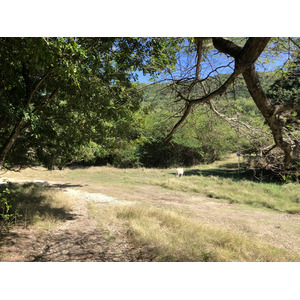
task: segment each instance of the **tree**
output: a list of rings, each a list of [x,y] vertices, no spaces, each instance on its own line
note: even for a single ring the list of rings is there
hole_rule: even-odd
[[[268,98],[261,84],[258,72],[256,70],[255,63],[264,51],[269,50],[280,51],[277,44],[269,38],[226,39],[219,37],[210,39],[206,38],[195,38],[189,40],[190,49],[195,55],[195,62],[187,67],[185,72],[181,72],[177,77],[171,74],[172,85],[177,94],[177,100],[184,103],[184,111],[179,120],[174,126],[165,139],[165,142],[169,142],[173,137],[178,128],[183,124],[195,106],[206,104],[217,114],[226,119],[216,108],[213,101],[224,94],[234,83],[237,78],[241,75],[254,102],[262,115],[270,130],[275,144],[267,147],[264,151],[270,151],[278,146],[284,153],[283,167],[288,168],[293,161],[300,161],[299,152],[299,138],[294,135],[294,140],[287,136],[287,130],[288,123],[284,122],[282,117],[286,114],[292,115],[299,120],[293,113],[298,112],[297,116],[299,116],[300,105],[298,101],[292,103],[283,99],[281,103],[275,102]],[[215,74],[218,70],[227,67],[232,68],[232,73],[222,82],[214,86],[210,85],[211,74]],[[223,54],[223,58],[227,58],[229,62],[224,64],[224,59],[219,59],[219,65],[214,67],[211,62],[212,57],[218,53]],[[210,64],[212,69],[207,76],[200,76],[204,64]],[[290,48],[291,52],[299,51],[299,40],[292,40],[293,44]],[[226,118],[230,121],[238,121],[237,118]]]
[[[141,96],[132,82],[137,79],[135,72],[139,70],[154,76],[164,70],[169,75],[176,97],[176,104],[182,103],[181,108],[182,112],[179,120],[164,140],[168,143],[194,109],[201,105],[206,105],[217,115],[223,118],[233,125],[237,124],[252,131],[252,136],[256,134],[257,130],[237,117],[226,115],[218,109],[218,99],[224,96],[237,81],[243,79],[254,102],[269,128],[275,145],[268,144],[261,152],[266,154],[276,148],[280,148],[284,156],[283,167],[288,168],[292,162],[299,161],[299,138],[297,126],[291,131],[291,119],[296,126],[299,119],[299,101],[276,101],[267,95],[260,81],[260,76],[256,70],[258,61],[266,54],[266,61],[272,59],[272,53],[281,53],[283,48],[288,47],[288,53],[297,65],[300,61],[294,58],[299,51],[299,39],[243,38],[197,38],[185,39],[181,38],[0,38],[0,167],[12,165],[26,165],[34,163],[41,163],[50,168],[56,165],[61,166],[85,154],[85,146],[97,145],[97,151],[118,147],[123,138],[127,136],[134,117],[134,112],[138,109]],[[215,76],[220,70],[223,76]],[[222,70],[232,70],[226,73]]]
[[[84,153],[83,148],[94,142],[104,149],[111,147],[117,147],[119,138],[126,137],[129,126],[139,105],[140,96],[133,83],[136,70],[155,75],[160,69],[174,66],[175,41],[171,39],[123,38],[0,38],[0,166],[28,165],[36,163],[40,163],[49,168],[56,166],[62,166]]]

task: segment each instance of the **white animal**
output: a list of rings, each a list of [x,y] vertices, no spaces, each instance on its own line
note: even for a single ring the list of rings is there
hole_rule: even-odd
[[[176,168],[176,177],[179,177],[184,175],[184,171],[183,168]]]

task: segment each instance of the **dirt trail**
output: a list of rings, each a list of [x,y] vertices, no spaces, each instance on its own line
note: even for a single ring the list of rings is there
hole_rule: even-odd
[[[69,217],[63,224],[51,230],[43,230],[32,227],[26,229],[22,227],[18,227],[11,232],[0,249],[0,261],[13,262],[84,262],[110,262],[143,261],[152,261],[151,255],[146,249],[136,248],[130,244],[121,228],[114,228],[114,240],[97,226],[97,221],[89,216],[88,209],[88,203],[91,201],[96,201],[101,205],[120,205],[125,202],[104,195],[99,193],[90,193],[73,189],[60,188],[74,200],[74,208]],[[38,184],[58,186],[59,184],[37,180],[30,181],[9,179],[12,182],[34,182]],[[6,181],[2,179],[2,183]]]
[[[283,213],[275,213],[261,210],[249,209],[242,209],[238,206],[222,202],[217,202],[199,195],[191,196],[188,200],[185,193],[167,190],[149,186],[140,186],[126,192],[120,187],[113,190],[114,197],[106,196],[102,193],[112,194],[111,188],[88,183],[84,187],[74,180],[70,183],[35,180],[25,180],[9,179],[13,182],[32,182],[49,185],[64,191],[74,200],[74,209],[67,220],[61,225],[51,230],[45,231],[37,230],[32,227],[28,229],[19,228],[11,233],[5,245],[0,250],[4,255],[0,256],[0,261],[115,261],[151,261],[155,260],[149,248],[135,248],[127,238],[126,229],[116,227],[109,234],[97,226],[97,221],[88,216],[88,202],[95,201],[100,205],[122,205],[132,199],[137,201],[148,202],[156,206],[171,207],[184,211],[190,211],[202,223],[229,231],[235,231],[247,236],[290,251],[300,252],[300,216]],[[125,199],[128,201],[116,200],[118,199]],[[69,187],[77,187],[75,189]]]

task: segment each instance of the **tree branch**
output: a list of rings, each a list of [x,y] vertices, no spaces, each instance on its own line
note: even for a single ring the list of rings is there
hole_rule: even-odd
[[[210,100],[219,95],[223,94],[239,75],[252,66],[259,56],[267,44],[270,38],[249,38],[244,47],[242,48],[230,41],[226,39],[222,38],[213,38],[214,46],[220,51],[228,54],[234,57],[236,61],[235,68],[234,72],[231,75],[223,84],[223,85],[213,92],[203,97],[196,99],[183,99],[195,104],[202,103]]]
[[[236,131],[247,137],[249,136],[244,132],[242,132],[240,127],[237,126],[241,125],[249,131],[247,132],[251,132],[249,135],[254,138],[258,138],[256,137],[259,136],[260,133],[263,133],[265,137],[269,134],[268,133],[262,130],[256,130],[250,125],[243,122],[237,118],[230,118],[221,113],[216,109],[211,101],[209,101],[209,105],[212,111],[218,116],[228,122],[231,127]]]
[[[212,99],[223,94],[239,75],[244,72],[251,67],[256,60],[259,56],[267,44],[270,38],[249,38],[245,44],[243,48],[228,40],[223,38],[213,38],[213,43],[216,49],[222,52],[230,55],[235,58],[235,67],[234,71],[226,81],[217,89],[213,92],[208,94],[204,92],[205,95],[200,98],[194,99],[189,99],[185,97],[178,90],[177,92],[180,98],[187,102],[185,112],[179,121],[175,125],[169,135],[165,138],[164,142],[169,142],[173,137],[175,133],[178,128],[184,121],[187,117],[190,112],[193,105],[208,102]],[[197,50],[198,60],[196,66],[196,76],[194,80],[191,85],[190,88],[194,86],[197,80],[201,81],[197,76],[199,76],[200,65],[199,54],[202,50],[200,46],[201,46],[201,40],[195,39],[197,43]]]
[[[59,87],[57,87],[52,93],[51,95],[47,97],[44,103],[37,107],[31,112],[34,113],[35,113],[42,108],[48,105],[49,102],[54,98],[55,98],[58,93],[59,89]]]
[[[296,103],[292,104],[282,105],[279,105],[275,106],[275,109],[273,114],[275,115],[286,111],[300,111],[300,104]]]
[[[195,80],[196,80],[200,79],[199,74],[200,76],[201,63],[203,51],[203,38],[197,37],[195,38],[197,53],[196,69]]]
[[[171,131],[168,135],[164,140],[163,142],[166,143],[170,142],[172,139],[179,126],[183,123],[189,114],[192,108],[193,104],[194,103],[188,103],[187,102],[185,111],[183,115],[180,119],[175,125]]]
[[[26,106],[26,110],[28,108],[35,93],[43,82],[44,82],[49,75],[54,69],[54,67],[50,67],[46,73],[36,82],[27,99],[27,102],[25,108]]]

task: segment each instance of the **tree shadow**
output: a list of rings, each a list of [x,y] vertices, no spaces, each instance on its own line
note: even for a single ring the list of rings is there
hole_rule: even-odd
[[[22,184],[18,183],[0,184],[0,192],[2,192],[6,189],[8,189],[10,194],[4,193],[5,197],[10,205],[9,212],[13,216],[4,224],[9,225],[10,230],[7,232],[3,229],[0,233],[0,248],[5,247],[5,253],[1,252],[0,262],[11,254],[8,252],[21,247],[20,254],[22,254],[22,251],[27,251],[26,245],[30,245],[32,236],[31,232],[27,227],[39,223],[40,228],[50,228],[59,222],[65,222],[75,220],[81,216],[72,212],[72,206],[64,198],[64,194],[56,196],[56,187],[44,186],[39,184],[31,183]],[[0,215],[0,222],[3,222],[3,220]]]
[[[83,185],[77,184],[66,183],[64,184],[53,184],[49,185],[49,187],[53,187],[61,189],[66,188],[79,187],[83,187]],[[46,184],[45,186],[47,186]]]
[[[8,182],[7,184],[0,184],[0,192],[7,188],[10,192],[6,196],[10,205],[10,213],[16,213],[16,216],[21,215],[15,219],[17,219],[17,224],[24,224],[25,226],[33,224],[37,220],[47,220],[60,221],[73,220],[77,217],[76,214],[72,213],[70,207],[64,204],[64,198],[56,200],[54,192],[52,195],[52,191],[62,187],[79,186],[66,184],[62,185],[49,185],[45,183],[24,183],[26,184]]]
[[[23,186],[29,185],[29,186],[33,184],[38,186],[42,186],[46,188],[50,188],[52,187],[61,189],[66,188],[78,187],[82,187],[84,186],[79,184],[65,183],[61,183],[63,184],[57,183],[50,183],[47,181],[42,181],[42,180],[40,181],[28,182],[23,184]]]
[[[198,169],[186,170],[184,174],[186,176],[203,176],[207,177],[212,176],[216,176],[222,178],[229,178],[237,181],[244,180],[255,182],[273,183],[275,182],[278,184],[283,184],[283,182],[279,181],[278,178],[274,177],[272,173],[268,170],[258,169],[254,171],[253,169],[247,169],[243,163],[240,164],[240,170],[238,167],[238,163],[225,163],[215,168],[209,169]]]
[[[253,172],[250,170],[237,172],[239,171],[234,169],[231,170],[219,169],[215,168],[217,169],[196,169],[188,171],[185,172],[185,176],[203,176],[207,177],[211,176],[215,176],[223,178],[230,178],[236,180],[247,180],[254,181],[255,179],[253,176]]]
[[[5,253],[0,253],[0,261],[5,261],[10,259],[10,257],[17,257],[23,261],[32,262],[118,262],[151,261],[155,259],[156,254],[150,247],[141,245],[137,247],[128,245],[128,240],[125,235],[115,234],[113,236],[109,235],[107,231],[96,228],[79,228],[75,231],[70,229],[45,232],[39,234],[24,230],[10,233],[4,242],[0,240],[0,247],[5,246]]]
[[[185,170],[184,175],[185,176],[203,176],[207,177],[211,176],[215,176],[223,178],[230,178],[236,180],[247,180],[254,181],[258,180],[253,176],[253,170],[246,169],[245,165],[244,164],[240,164],[240,168],[239,169],[238,163],[227,163],[223,164],[218,166],[219,167],[209,169],[205,169],[205,167],[202,169],[197,169]],[[175,175],[175,172],[170,174]]]

